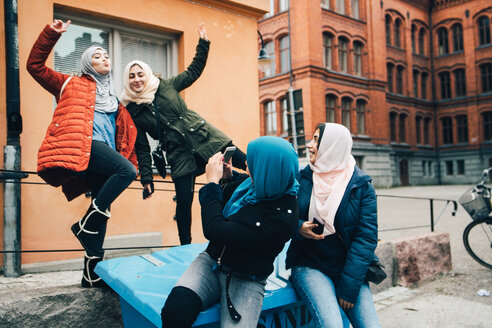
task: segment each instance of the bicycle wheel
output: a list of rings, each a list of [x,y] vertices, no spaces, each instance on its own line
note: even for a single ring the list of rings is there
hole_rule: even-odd
[[[482,265],[492,270],[492,217],[488,217],[481,220],[474,221],[467,225],[463,234],[463,239],[466,250],[471,256],[475,260]]]

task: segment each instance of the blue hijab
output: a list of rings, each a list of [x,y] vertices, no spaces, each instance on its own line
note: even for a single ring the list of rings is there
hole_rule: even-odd
[[[249,204],[253,204],[268,200],[272,200],[280,198],[285,195],[296,195],[299,188],[299,184],[296,179],[299,169],[298,157],[290,143],[283,139],[278,137],[265,136],[255,139],[248,144],[247,151],[247,166],[252,177],[248,178],[239,185],[225,206],[223,212],[224,217],[228,217],[236,213],[243,207]]]

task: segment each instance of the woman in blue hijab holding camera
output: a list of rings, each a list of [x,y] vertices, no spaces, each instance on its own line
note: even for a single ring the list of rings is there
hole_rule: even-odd
[[[232,173],[230,163],[223,163],[223,155],[219,153],[210,158],[206,167],[207,184],[201,188],[199,195],[201,206],[202,222],[204,235],[210,242],[206,250],[198,256],[179,280],[168,297],[161,313],[164,327],[191,327],[201,310],[206,308],[220,300],[220,308],[221,326],[248,327],[256,326],[260,316],[267,277],[273,272],[273,262],[286,243],[296,231],[298,219],[297,200],[298,183],[295,178],[298,172],[298,158],[290,143],[280,138],[274,137],[261,137],[250,142],[247,149],[247,171],[251,175]]]

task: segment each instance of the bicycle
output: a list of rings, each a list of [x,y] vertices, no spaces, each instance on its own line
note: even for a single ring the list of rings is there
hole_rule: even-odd
[[[488,216],[492,210],[491,199],[491,188],[485,185],[485,181],[492,169],[492,167],[483,171],[482,176],[482,180],[472,188],[468,190],[460,197],[459,202],[471,217],[473,221],[467,225],[463,233],[463,240],[465,248],[472,258],[482,265],[492,270],[492,216]]]

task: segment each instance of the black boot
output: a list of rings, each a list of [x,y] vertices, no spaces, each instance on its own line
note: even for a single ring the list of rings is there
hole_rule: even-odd
[[[84,259],[84,263],[83,276],[81,282],[82,287],[89,288],[93,287],[98,288],[109,287],[94,271],[96,264],[102,261],[102,257],[93,256],[89,256],[85,253]]]
[[[111,215],[107,209],[104,213],[98,209],[95,203],[95,198],[86,213],[81,219],[72,225],[71,229],[85,250],[88,256],[91,257],[95,256],[101,258],[104,254],[102,247],[104,240],[106,224],[108,219]]]

